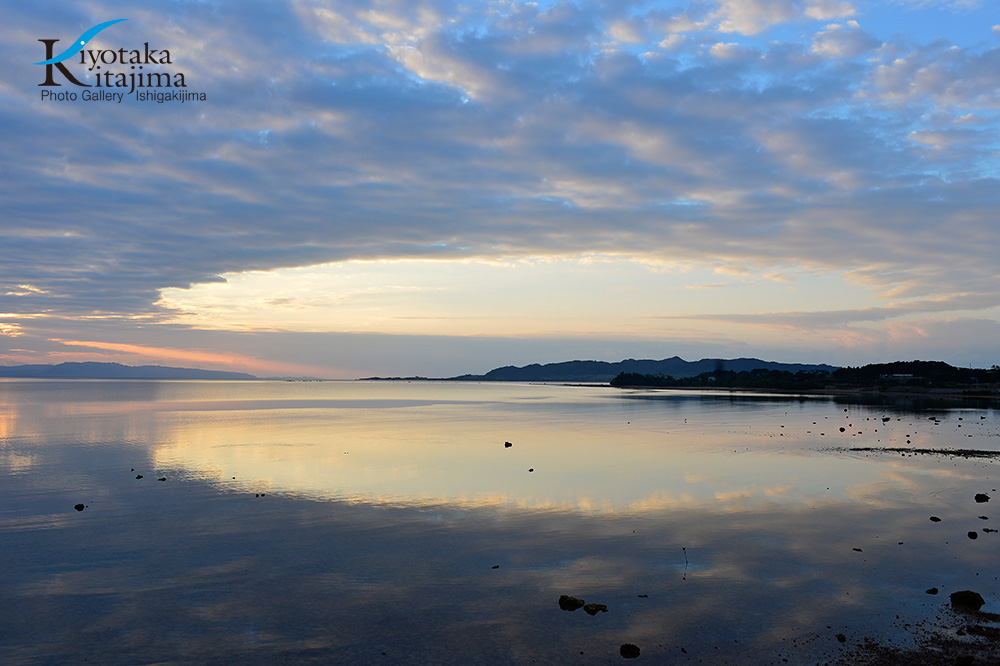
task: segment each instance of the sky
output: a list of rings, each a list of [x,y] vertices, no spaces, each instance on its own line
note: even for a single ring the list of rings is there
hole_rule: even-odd
[[[840,365],[920,359],[980,368],[1000,362],[1000,5],[992,0],[711,0],[696,2],[334,0],[0,1],[0,256],[0,365],[97,361],[235,370],[263,376],[361,377],[482,373],[499,366],[584,359],[745,357]],[[141,99],[128,83],[137,72],[163,74],[175,87],[138,87],[139,93],[193,93],[185,98]],[[81,47],[74,40],[96,25],[117,19]],[[72,56],[57,65],[37,65],[67,49]]]

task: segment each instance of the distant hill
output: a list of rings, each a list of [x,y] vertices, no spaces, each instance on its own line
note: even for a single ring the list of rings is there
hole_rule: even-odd
[[[695,377],[703,373],[721,370],[739,372],[761,369],[793,372],[834,372],[838,367],[822,364],[817,365],[780,363],[751,358],[727,359],[706,359],[690,362],[676,357],[660,360],[643,360],[629,359],[618,362],[590,361],[573,361],[545,364],[533,364],[521,367],[507,366],[494,369],[483,375],[464,375],[449,379],[459,381],[537,381],[560,382],[608,382],[622,372],[649,375],[667,375],[677,378]]]
[[[254,376],[244,373],[161,366],[129,366],[116,363],[94,362],[67,362],[55,365],[34,365],[0,366],[0,377],[13,378],[37,378],[64,379],[68,378],[87,379],[258,379]]]

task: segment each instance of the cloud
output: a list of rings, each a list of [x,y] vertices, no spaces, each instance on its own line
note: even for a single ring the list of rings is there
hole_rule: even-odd
[[[997,65],[1000,60],[1000,49],[996,48],[980,52],[975,52],[942,42],[936,42],[883,60],[870,72],[866,82],[865,93],[891,105],[914,104],[931,109],[953,107],[959,109],[1000,109],[1000,94],[997,89],[1000,81]]]
[[[153,324],[169,316],[158,304],[163,291],[219,282],[221,275],[374,258],[483,259],[607,254],[771,273],[786,267],[849,274],[878,298],[921,299],[983,292],[997,277],[997,125],[1000,49],[935,42],[923,45],[877,38],[850,19],[856,11],[850,3],[783,0],[695,3],[675,11],[588,3],[313,2],[177,3],[162,7],[101,0],[83,9],[57,1],[43,14],[22,3],[4,0],[4,66],[0,194],[5,213],[0,229],[0,310],[22,317],[6,325],[25,327],[29,316],[97,318]],[[48,103],[39,99],[38,37],[70,39],[102,17],[134,17],[101,33],[100,43],[168,48],[191,89],[207,92],[206,103]],[[287,294],[270,294],[259,307],[274,307]],[[795,31],[769,33],[770,27],[795,23]]]
[[[968,294],[924,300],[891,303],[884,307],[870,307],[847,310],[786,312],[745,314],[680,315],[671,318],[683,318],[712,319],[722,321],[748,323],[765,326],[788,327],[804,330],[812,330],[843,326],[864,322],[875,322],[917,314],[926,315],[931,313],[965,311],[978,311],[996,308],[1000,294],[996,292]]]
[[[811,50],[815,53],[830,58],[854,58],[878,48],[881,42],[863,31],[857,21],[852,20],[844,24],[830,24],[816,34]]]
[[[718,28],[721,32],[753,35],[764,31],[774,25],[805,17],[816,20],[829,20],[853,15],[855,11],[851,3],[834,0],[813,0],[809,2],[797,2],[793,0],[722,0],[715,16],[719,19]]]
[[[189,349],[154,347],[123,343],[61,339],[53,339],[49,341],[61,345],[123,353],[125,358],[133,362],[150,357],[188,364],[193,364],[199,367],[211,367],[231,369],[242,368],[253,368],[257,371],[268,371],[274,373],[302,374],[315,370],[315,365],[302,365],[274,362],[238,354]]]

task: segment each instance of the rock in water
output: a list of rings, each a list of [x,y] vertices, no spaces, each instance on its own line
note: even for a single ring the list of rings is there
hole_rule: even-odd
[[[561,595],[559,599],[559,605],[562,610],[569,611],[573,611],[584,606],[586,601],[567,595]]]
[[[81,512],[85,509],[85,505],[81,503],[74,505],[75,510],[79,512]]]
[[[975,495],[975,501],[978,503],[985,503],[990,501],[990,496],[984,493],[979,493]]]
[[[985,600],[980,594],[970,590],[965,590],[950,594],[951,605],[954,609],[959,610],[978,611],[985,604]]]
[[[632,643],[621,644],[620,651],[620,655],[624,658],[628,659],[632,659],[636,658],[640,656],[640,648]]]
[[[510,448],[512,447],[512,443],[506,440],[504,444],[505,448]]]
[[[607,606],[603,604],[591,603],[592,604],[587,604],[583,607],[584,611],[590,615],[595,615],[599,612],[608,612]]]

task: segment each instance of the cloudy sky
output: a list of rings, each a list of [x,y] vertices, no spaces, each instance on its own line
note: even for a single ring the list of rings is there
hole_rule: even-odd
[[[1000,11],[993,0],[709,0],[697,2],[366,0],[181,0],[147,2],[2,0],[0,63],[0,364],[97,360],[242,370],[263,376],[304,374],[326,377],[484,372],[499,365],[590,359],[755,356],[777,361],[849,364],[920,358],[981,367],[1000,363]],[[205,101],[84,101],[100,80],[76,55],[61,65],[89,88],[76,86],[53,67],[57,87],[45,87],[45,39],[58,39],[57,54],[93,25],[119,18],[84,47],[89,51],[168,50],[171,63],[143,65],[145,71],[184,75],[185,91],[205,93]],[[77,101],[42,99],[44,92],[75,92]],[[104,62],[103,72],[134,73],[129,64]]]

